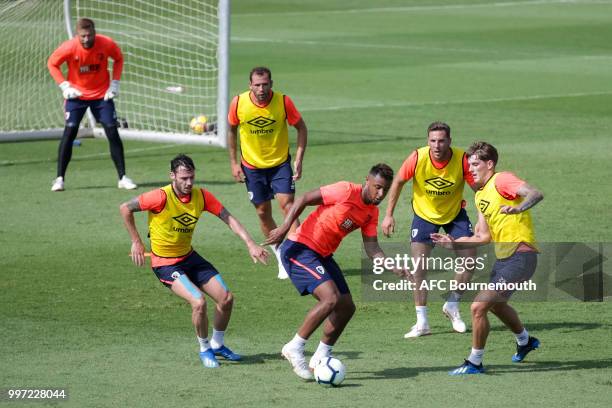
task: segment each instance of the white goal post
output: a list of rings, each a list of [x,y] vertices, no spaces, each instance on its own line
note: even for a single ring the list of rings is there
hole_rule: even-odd
[[[84,16],[94,20],[97,32],[112,37],[121,48],[124,56],[124,64],[119,95],[115,102],[120,126],[120,135],[124,139],[211,145],[226,147],[229,69],[230,0],[0,0],[0,68],[4,78],[0,83],[0,142],[55,138],[61,137],[63,130],[63,101],[61,92],[49,74],[46,65],[47,58],[60,43],[71,37],[76,21]],[[213,130],[202,135],[191,133],[189,126],[191,118],[203,114],[215,125]],[[89,119],[83,121],[79,137],[97,136],[104,137],[103,130],[89,114]]]

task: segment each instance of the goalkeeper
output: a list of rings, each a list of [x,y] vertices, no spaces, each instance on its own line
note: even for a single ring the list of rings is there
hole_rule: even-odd
[[[84,18],[77,20],[75,37],[61,44],[50,56],[47,63],[50,74],[59,86],[65,99],[65,126],[58,153],[57,177],[53,183],[51,191],[63,191],[65,174],[72,155],[72,147],[81,121],[88,107],[97,121],[102,124],[110,146],[110,153],[118,174],[118,188],[131,190],[137,188],[136,184],[126,176],[123,146],[118,132],[116,114],[113,98],[118,95],[120,79],[123,67],[123,57],[120,49],[112,39],[106,36],[96,34],[94,23],[91,19]],[[109,56],[113,61],[112,82],[108,70],[108,62]],[[66,79],[60,68],[66,62],[68,69]]]

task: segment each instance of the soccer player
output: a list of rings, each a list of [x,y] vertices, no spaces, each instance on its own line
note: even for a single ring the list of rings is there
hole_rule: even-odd
[[[65,126],[58,152],[57,177],[52,184],[51,191],[63,191],[66,170],[71,159],[73,143],[77,135],[80,123],[88,107],[97,121],[102,124],[110,146],[110,153],[118,174],[118,189],[136,189],[137,185],[126,175],[123,145],[118,132],[116,112],[113,100],[118,94],[121,75],[123,67],[123,57],[120,49],[111,38],[96,33],[94,23],[91,19],[84,18],[77,20],[75,37],[61,44],[50,56],[47,63],[50,74],[59,86],[65,99]],[[108,58],[113,59],[112,82],[108,70]],[[65,78],[60,68],[64,63],[68,64],[67,78]]]
[[[412,178],[412,205],[414,213],[411,229],[411,256],[415,259],[426,259],[431,253],[433,246],[430,234],[437,232],[442,228],[452,236],[458,238],[472,235],[472,225],[464,208],[465,204],[463,197],[464,182],[473,183],[466,157],[463,150],[451,146],[451,128],[444,122],[433,122],[427,129],[428,145],[412,152],[404,162],[394,179],[390,190],[387,210],[382,225],[383,232],[388,238],[394,232],[395,224],[393,213],[404,185]],[[427,291],[420,289],[421,283],[425,278],[427,270],[421,263],[412,271],[416,286],[414,297],[417,321],[403,338],[414,338],[431,334],[428,318]],[[456,332],[463,333],[467,330],[460,314],[459,303],[462,292],[452,291],[441,310],[450,320],[453,328]],[[474,268],[468,268],[460,273],[456,273],[454,279],[460,282],[469,282]],[[456,249],[457,257],[472,258],[476,255],[476,249]]]
[[[228,142],[232,175],[237,182],[245,182],[250,201],[255,207],[263,234],[267,237],[276,224],[272,216],[271,198],[276,198],[282,211],[286,216],[294,200],[295,182],[302,177],[302,164],[307,142],[307,126],[289,96],[271,90],[273,84],[271,71],[265,67],[256,67],[251,70],[249,77],[249,90],[233,98],[229,110],[228,119],[229,125]],[[287,124],[297,128],[297,146],[294,163],[294,172],[291,168]],[[283,269],[278,246],[272,246],[279,265],[278,279],[287,279],[287,272]],[[239,128],[241,157],[239,162],[236,152],[238,126]],[[292,231],[296,229],[298,222],[296,218],[296,224],[292,227]]]
[[[483,245],[489,242],[495,242],[496,259],[489,282],[496,284],[520,283],[529,280],[535,271],[537,263],[537,250],[531,216],[529,209],[543,199],[542,193],[510,172],[496,172],[498,154],[496,148],[485,142],[474,142],[467,151],[471,172],[478,190],[475,197],[476,206],[479,210],[475,233],[472,237],[453,238],[452,236],[438,233],[432,234],[433,241],[449,248]],[[538,339],[529,335],[517,313],[508,303],[512,293],[500,287],[499,290],[483,290],[477,294],[471,308],[473,331],[471,353],[462,365],[448,374],[452,375],[479,374],[484,372],[482,361],[485,347],[490,328],[487,315],[490,310],[515,334],[517,345],[516,353],[512,357],[512,362],[521,362],[529,352],[539,347],[540,343]]]
[[[216,268],[197,253],[191,246],[195,226],[204,211],[214,214],[229,226],[245,243],[254,262],[260,261],[265,264],[268,254],[266,250],[256,244],[242,225],[207,189],[194,187],[195,167],[191,158],[185,155],[178,155],[171,161],[170,170],[171,184],[143,194],[120,205],[121,214],[132,241],[131,252],[132,261],[139,266],[144,266],[144,246],[136,227],[133,212],[148,211],[148,223],[151,242],[151,262],[153,271],[160,281],[174,293],[188,302],[192,308],[192,320],[200,347],[200,357],[205,367],[212,368],[218,367],[217,355],[232,361],[240,360],[241,356],[233,352],[224,345],[224,334],[229,322],[233,305],[233,296]],[[208,337],[208,322],[204,292],[216,302],[213,325],[213,334],[209,344]]]
[[[350,291],[340,268],[334,260],[333,255],[343,238],[349,233],[360,228],[366,252],[370,258],[385,256],[377,241],[378,207],[386,195],[393,178],[393,170],[385,164],[378,164],[372,167],[363,185],[343,181],[320,187],[297,198],[281,226],[271,231],[265,245],[281,242],[294,222],[307,206],[318,206],[288,238],[281,246],[281,258],[292,282],[302,296],[310,294],[317,299],[317,303],[308,313],[293,339],[283,346],[282,354],[291,364],[295,373],[303,379],[312,379],[311,370],[323,358],[331,355],[332,348],[355,312],[355,308]],[[304,356],[304,345],[311,335],[325,320],[323,334],[319,346],[307,365]]]

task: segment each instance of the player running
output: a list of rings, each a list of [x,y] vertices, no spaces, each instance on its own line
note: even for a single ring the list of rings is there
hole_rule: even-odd
[[[257,67],[252,69],[249,75],[249,90],[233,98],[229,109],[228,120],[229,124],[228,145],[232,174],[236,181],[246,183],[249,199],[255,207],[263,234],[267,237],[276,224],[272,216],[271,198],[276,198],[285,217],[294,201],[295,183],[302,175],[302,163],[307,143],[307,127],[291,98],[278,92],[272,91],[272,74],[267,67]],[[288,124],[297,129],[297,145],[293,173],[289,151]],[[278,260],[278,279],[287,279],[287,272],[283,269],[278,246],[271,246]],[[239,126],[241,158],[238,162],[236,151],[238,126]],[[297,227],[297,223],[292,227],[292,231]]]
[[[436,233],[432,234],[433,241],[449,248],[476,246],[494,242],[497,260],[493,267],[490,282],[498,284],[517,283],[529,280],[535,272],[538,252],[529,209],[543,199],[542,193],[510,172],[496,172],[498,154],[496,148],[485,142],[475,142],[467,151],[471,172],[478,190],[475,197],[476,206],[479,210],[477,223],[474,236],[455,239],[449,235]],[[518,349],[512,358],[512,362],[521,362],[529,352],[539,347],[540,343],[537,338],[529,336],[516,311],[508,304],[513,291],[503,291],[485,290],[478,293],[471,307],[473,331],[472,349],[470,354],[462,365],[448,374],[453,375],[476,374],[484,373],[482,362],[486,342],[490,329],[487,315],[490,310],[515,334]]]
[[[472,225],[464,208],[465,202],[462,198],[465,180],[472,186],[473,182],[463,150],[451,146],[451,128],[444,122],[433,122],[427,129],[428,145],[412,152],[402,165],[391,186],[386,214],[382,224],[383,233],[388,237],[394,232],[395,223],[393,213],[404,185],[412,178],[413,195],[412,204],[414,216],[411,228],[411,255],[413,259],[426,259],[431,253],[433,246],[430,234],[437,232],[442,228],[454,238],[472,236]],[[427,291],[419,289],[428,271],[419,263],[413,272],[415,282],[414,299],[417,321],[415,325],[405,334],[403,338],[414,338],[431,334],[428,318]],[[443,313],[450,319],[453,329],[461,334],[466,331],[466,326],[460,316],[459,303],[462,292],[452,291],[442,309]],[[473,267],[456,274],[454,279],[460,282],[467,282],[471,279]],[[455,250],[457,257],[474,258],[477,250],[471,248]]]
[[[76,36],[60,45],[49,58],[47,64],[50,74],[62,90],[65,101],[65,126],[58,153],[57,176],[52,185],[51,192],[63,191],[65,174],[72,155],[73,142],[77,136],[80,123],[88,107],[97,121],[102,124],[109,143],[111,156],[118,174],[118,189],[136,189],[137,185],[125,175],[125,165],[123,145],[117,129],[117,118],[113,99],[118,95],[120,80],[123,68],[123,56],[119,47],[111,38],[96,33],[93,20],[83,18],[76,21]],[[108,70],[108,58],[113,59],[112,82]],[[67,63],[67,79],[63,76],[60,66]]]
[[[245,243],[254,262],[260,261],[265,264],[268,254],[265,249],[257,245],[236,218],[230,214],[211,192],[203,188],[194,188],[195,167],[191,158],[185,155],[178,155],[171,162],[170,177],[172,181],[169,185],[143,194],[119,206],[121,214],[132,241],[131,252],[132,261],[139,266],[144,266],[144,246],[136,227],[133,212],[148,211],[148,223],[151,242],[151,262],[153,271],[160,281],[174,293],[188,302],[192,308],[192,320],[200,347],[200,357],[205,367],[214,368],[219,366],[216,355],[232,361],[241,360],[241,356],[231,351],[224,343],[224,335],[231,315],[233,304],[233,296],[216,268],[197,253],[191,245],[196,224],[204,211],[214,214],[229,226]],[[213,325],[213,334],[209,344],[208,337],[208,323],[204,293],[211,297],[216,303]]]
[[[288,238],[281,246],[281,259],[293,284],[302,296],[312,294],[319,301],[308,313],[293,339],[283,346],[282,355],[292,364],[294,372],[303,379],[312,379],[312,374],[309,368],[313,369],[320,359],[331,355],[332,348],[355,312],[355,308],[349,288],[340,268],[332,257],[344,237],[360,227],[366,253],[371,258],[384,256],[377,239],[377,227],[379,215],[378,206],[385,197],[393,178],[393,170],[385,164],[378,164],[372,167],[363,185],[343,181],[313,190],[296,199],[283,224],[272,231],[264,244],[271,244],[281,242],[294,222],[307,206],[318,206]],[[304,355],[305,344],[311,335],[325,320],[323,335],[315,353],[307,365]]]

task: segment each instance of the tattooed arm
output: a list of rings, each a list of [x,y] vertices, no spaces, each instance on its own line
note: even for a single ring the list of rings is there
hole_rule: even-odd
[[[144,266],[144,246],[135,224],[133,213],[136,212],[142,211],[139,203],[138,196],[120,205],[120,212],[127,230],[131,238],[132,243],[131,248],[131,256],[133,263],[139,266]]]
[[[517,194],[525,199],[519,205],[515,207],[511,206],[505,206],[501,207],[500,212],[506,214],[517,214],[526,211],[534,206],[543,199],[543,195],[540,191],[526,183],[525,183],[517,190]]]

